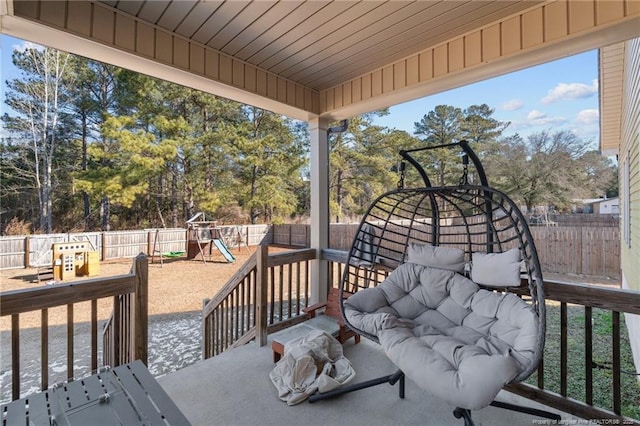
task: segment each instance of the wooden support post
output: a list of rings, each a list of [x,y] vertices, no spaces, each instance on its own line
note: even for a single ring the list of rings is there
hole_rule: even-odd
[[[258,247],[257,266],[257,275],[256,298],[257,303],[256,318],[256,340],[259,346],[265,346],[267,343],[267,304],[268,282],[268,245],[264,243]]]
[[[134,337],[133,347],[134,353],[134,359],[140,359],[146,366],[148,359],[148,258],[144,254],[140,254],[135,258],[134,271],[136,278],[136,287],[134,303],[134,313],[132,334]]]

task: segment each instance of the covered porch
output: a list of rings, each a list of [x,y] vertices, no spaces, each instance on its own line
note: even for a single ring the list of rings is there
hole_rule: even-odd
[[[397,390],[383,385],[329,401],[290,407],[279,401],[267,375],[273,366],[268,335],[297,315],[282,314],[284,292],[291,296],[291,282],[300,283],[301,269],[307,286],[296,292],[296,306],[325,300],[329,287],[333,286],[347,255],[329,250],[328,141],[332,122],[577,53],[621,42],[640,35],[640,3],[634,1],[384,2],[334,2],[60,1],[0,1],[1,32],[123,67],[307,121],[311,136],[311,249],[290,255],[270,256],[266,250],[239,271],[238,276],[203,309],[203,361],[157,380],[193,424],[252,424],[457,424],[449,408],[408,382],[406,400],[398,399]],[[550,283],[547,296],[561,305],[561,393],[546,392],[543,373],[536,384],[509,389],[529,399],[564,410],[563,419],[609,417],[621,422],[620,369],[619,353],[620,337],[620,312],[640,313],[637,293],[591,289],[586,286]],[[585,401],[577,401],[568,396],[567,304],[584,307],[584,328],[589,332],[592,306],[612,311],[613,407],[594,407],[591,376],[587,372]],[[114,318],[131,311],[136,317],[122,315],[123,323],[115,321],[104,337],[112,342],[113,364],[146,358],[146,286],[136,287],[137,277],[126,277],[126,283],[113,281],[111,289],[93,289],[73,300],[62,296],[55,302],[61,305],[113,296]],[[356,369],[357,382],[395,370],[377,346],[364,341],[361,345],[346,344],[345,353]],[[482,424],[532,424],[532,417],[490,407],[473,414]],[[226,317],[229,309],[258,309],[254,315]],[[591,372],[591,341],[585,336],[585,369]],[[18,317],[27,304],[6,311],[19,329]],[[73,349],[73,313],[70,317],[70,345]],[[520,398],[506,392],[500,397],[512,401]],[[136,293],[132,303],[119,296]],[[97,363],[97,350],[92,350],[92,366]],[[47,310],[47,303],[29,308]],[[14,388],[14,396],[19,394],[19,383]],[[73,372],[73,356],[68,367]]]

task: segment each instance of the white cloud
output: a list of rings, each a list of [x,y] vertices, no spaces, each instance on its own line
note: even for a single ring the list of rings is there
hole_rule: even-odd
[[[509,129],[512,131],[519,131],[527,129],[532,129],[538,127],[558,126],[568,122],[567,118],[560,116],[554,117],[550,117],[544,112],[535,109],[528,112],[526,119],[517,121],[512,121]]]
[[[598,122],[599,118],[599,111],[596,109],[586,109],[581,111],[577,114],[576,121],[578,123],[586,125],[592,124]]]
[[[519,99],[513,99],[506,102],[502,104],[502,110],[510,111],[514,111],[519,109],[523,107],[524,103]]]
[[[548,95],[541,99],[543,104],[550,104],[558,101],[567,100],[573,100],[587,98],[597,94],[598,90],[598,80],[594,79],[591,85],[587,85],[582,83],[560,83],[553,89],[549,90]]]
[[[530,111],[526,118],[529,120],[537,120],[542,119],[546,117],[546,114],[540,111],[533,109],[535,110]]]

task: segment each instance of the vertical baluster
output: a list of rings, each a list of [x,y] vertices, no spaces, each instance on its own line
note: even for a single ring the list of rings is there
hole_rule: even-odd
[[[93,299],[91,302],[91,370],[93,371],[97,370],[98,358],[98,323],[97,319],[98,315],[97,311],[98,309],[97,299]]]
[[[111,330],[111,322],[112,321],[108,320],[103,331],[102,337],[103,345],[103,350],[102,365],[112,365],[110,358],[111,343],[109,337]]]
[[[337,265],[335,262],[331,261],[327,261],[329,270],[330,271],[330,275],[328,288],[336,287],[337,277],[337,270],[336,272]]]
[[[127,314],[129,307],[127,301],[127,295],[121,295],[120,300],[121,305],[120,316],[120,324],[121,324],[119,337],[120,343],[120,355],[119,355],[121,364],[125,364],[129,361],[126,355],[128,350],[128,333],[129,325],[127,320],[128,316]]]
[[[121,364],[125,364],[129,361],[126,356],[127,351],[128,333],[128,328],[127,314],[128,310],[127,295],[122,295],[120,298],[121,307],[120,314],[120,324],[121,324],[119,337],[120,341],[120,355],[119,355]]]
[[[268,324],[273,324],[275,315],[275,271],[273,267],[271,267],[268,274],[269,278],[268,283],[269,281],[270,301],[270,308],[269,319]]]
[[[203,316],[202,323],[202,352],[201,356],[203,360],[208,358],[208,352],[210,341],[209,337],[210,327],[209,320],[211,315]],[[203,303],[203,312],[206,305],[206,300]]]
[[[67,304],[67,377],[71,380],[74,376],[74,313],[73,304]]]
[[[126,295],[126,309],[125,313],[126,319],[126,353],[126,362],[130,362],[134,360],[133,351],[133,341],[134,337],[133,328],[133,304],[132,293]]]
[[[233,325],[233,292],[226,299],[226,321],[225,340],[226,338],[225,345],[225,350],[229,348],[232,343]]]
[[[234,327],[233,336],[233,341],[237,340],[240,336],[239,323],[239,307],[240,303],[239,294],[239,289],[237,286],[232,293],[232,307]]]
[[[222,301],[217,310],[218,312],[217,318],[218,324],[217,328],[218,332],[217,343],[218,341],[218,353],[221,353],[224,349],[223,345],[224,343],[224,305],[224,301]]]
[[[613,411],[620,416],[621,413],[621,365],[620,342],[620,313],[616,311],[612,311],[612,330],[613,362]]]
[[[210,316],[211,332],[211,338],[209,348],[210,346],[210,352],[209,357],[214,356],[217,354],[218,341],[217,336],[219,324],[217,321],[217,309],[212,312]]]
[[[240,328],[243,334],[247,331],[245,318],[248,314],[247,310],[246,295],[247,278],[244,277],[241,283],[241,294],[240,296],[242,312],[241,317],[241,323]]]
[[[278,266],[278,282],[279,300],[280,300],[278,312],[279,313],[278,317],[278,321],[283,321],[283,312],[285,300],[284,291],[284,276],[283,265]]]
[[[539,389],[544,389],[544,358],[543,356],[540,360],[537,371],[537,384]]]
[[[301,311],[301,293],[300,295],[301,287],[301,263],[297,262],[295,267],[296,271],[296,316],[300,315]]]
[[[293,300],[292,296],[293,290],[293,284],[292,280],[293,276],[293,264],[289,264],[287,267],[287,286],[288,298],[287,296],[288,304],[288,310],[287,310],[289,320],[292,316],[293,308]]]
[[[228,318],[228,326],[227,335],[228,339],[227,348],[233,344],[234,334],[234,318],[235,296],[235,292],[231,291],[227,298],[229,303],[228,314],[227,312]]]
[[[226,300],[223,300],[221,304],[220,315],[220,353],[224,352],[226,348],[226,337],[227,327],[226,329],[227,321],[227,308],[226,310],[227,305]]]
[[[20,352],[19,319],[19,315],[14,313],[11,317],[11,340],[12,362],[12,399],[15,400],[20,398]]]
[[[219,312],[220,308],[218,305],[212,314],[213,316],[214,314],[214,341],[213,354],[214,356],[218,354],[219,353],[220,341],[220,325]]]
[[[247,314],[247,329],[249,329],[255,325],[255,304],[253,298],[254,298],[253,287],[254,284],[253,281],[254,272],[253,271],[248,274],[247,280],[246,292]]]
[[[224,299],[223,311],[224,313],[223,337],[223,345],[222,349],[223,351],[227,349],[229,345],[229,340],[228,336],[230,328],[229,325],[229,299],[228,297]]]
[[[584,323],[585,331],[585,403],[593,406],[593,371],[592,367],[593,357],[593,337],[592,314],[592,307],[588,306],[585,306],[585,325]]]
[[[568,352],[567,329],[567,306],[566,302],[562,302],[561,305],[561,355],[560,364],[561,375],[560,392],[562,396],[567,396],[567,384],[568,364],[567,366],[568,358]]]
[[[45,391],[48,387],[48,309],[41,309],[41,390]]]
[[[251,301],[251,273],[245,278],[243,287],[245,311],[244,323],[245,331],[249,330],[251,327],[252,304]]]
[[[309,306],[310,288],[309,284],[310,278],[310,269],[309,271],[310,266],[309,261],[305,261],[304,285],[305,293],[305,307]]]
[[[120,308],[120,299],[117,295],[113,297],[113,308],[111,330],[110,338],[111,342],[112,349],[112,353],[111,357],[112,367],[120,366],[120,338],[119,340],[120,332],[121,319]]]

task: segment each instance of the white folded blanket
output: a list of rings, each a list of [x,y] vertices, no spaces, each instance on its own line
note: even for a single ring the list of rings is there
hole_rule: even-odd
[[[269,374],[271,380],[278,391],[278,397],[289,405],[294,405],[303,401],[317,391],[322,392],[327,392],[351,381],[356,376],[350,362],[343,354],[343,349],[338,340],[323,330],[314,330],[304,336],[290,341],[285,344],[285,351],[284,355]]]

